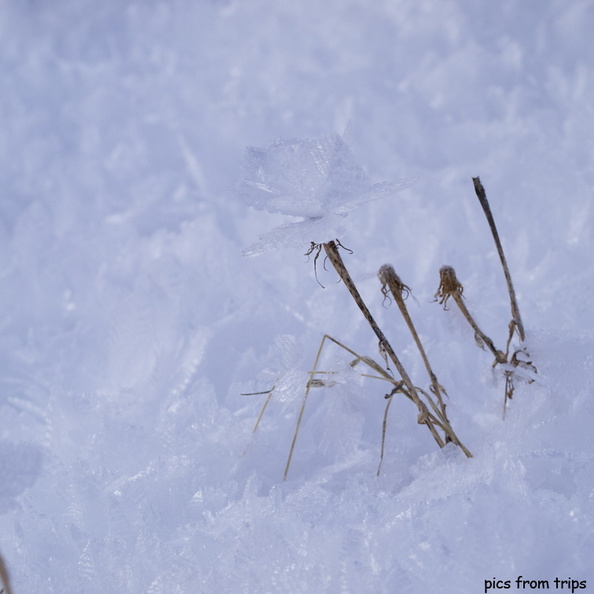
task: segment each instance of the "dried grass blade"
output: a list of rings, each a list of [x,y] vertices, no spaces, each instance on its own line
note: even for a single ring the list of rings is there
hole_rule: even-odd
[[[381,469],[383,462],[385,450],[385,441],[387,429],[387,422],[389,409],[392,403],[393,397],[396,392],[396,387],[388,397],[388,401],[384,413],[382,425],[381,450],[380,448],[380,458],[377,470],[376,476],[380,476]]]

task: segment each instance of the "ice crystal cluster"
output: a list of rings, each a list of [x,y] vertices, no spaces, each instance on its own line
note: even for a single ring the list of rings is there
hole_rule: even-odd
[[[349,212],[366,202],[390,195],[401,189],[404,183],[397,184],[388,182],[373,184],[363,169],[357,162],[350,148],[338,134],[329,134],[316,138],[279,140],[263,148],[250,147],[246,151],[243,167],[243,178],[238,188],[238,193],[245,203],[257,209],[301,218],[300,221],[281,225],[266,233],[259,242],[246,250],[246,254],[250,255],[279,246],[306,247],[310,242],[323,243],[342,236],[351,228],[346,218]]]

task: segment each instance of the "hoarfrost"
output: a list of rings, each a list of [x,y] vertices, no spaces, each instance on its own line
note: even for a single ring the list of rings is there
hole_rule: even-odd
[[[262,236],[259,242],[244,250],[244,255],[253,255],[278,247],[304,246],[311,242],[322,243],[342,236],[349,228],[346,219],[347,214],[364,203],[391,195],[410,184],[411,181],[372,183],[363,169],[357,162],[346,142],[338,134],[329,134],[313,139],[281,139],[263,148],[249,147],[245,155],[242,180],[238,186],[238,195],[249,205],[259,210],[300,217],[301,221],[276,227]]]

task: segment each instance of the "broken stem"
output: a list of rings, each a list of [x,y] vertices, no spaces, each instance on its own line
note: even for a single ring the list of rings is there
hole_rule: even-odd
[[[486,194],[485,190],[480,180],[480,177],[473,178],[475,191],[486,217],[493,236],[503,269],[507,284],[511,307],[512,319],[510,326],[510,340],[513,333],[513,329],[516,328],[521,341],[525,341],[525,336],[524,327],[522,322],[510,273],[504,252]]]

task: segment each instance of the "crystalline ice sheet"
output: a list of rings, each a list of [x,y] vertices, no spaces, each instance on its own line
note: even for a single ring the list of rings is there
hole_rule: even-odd
[[[347,212],[351,202],[368,193],[372,187],[366,174],[356,162],[349,148],[337,134],[331,134],[315,139],[301,139],[279,140],[264,148],[249,147],[246,151],[242,192],[244,198],[251,206],[271,212],[312,218],[322,217],[329,212]]]
[[[303,221],[278,227],[264,235],[259,243],[249,248],[245,253],[251,255],[280,246],[305,246],[311,241],[319,243],[331,240],[343,234],[348,228],[345,218],[349,212],[366,202],[392,194],[402,188],[404,184],[386,183],[372,184],[366,173],[356,161],[349,147],[338,134],[330,134],[314,139],[301,139],[279,140],[263,148],[250,147],[246,150],[242,180],[238,187],[238,195],[249,205],[260,210],[294,216],[303,217]]]

